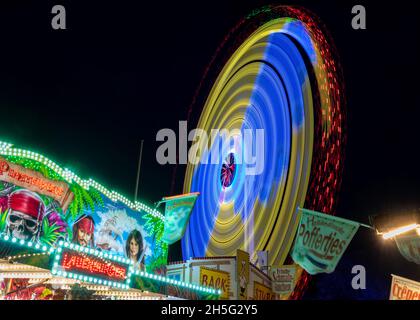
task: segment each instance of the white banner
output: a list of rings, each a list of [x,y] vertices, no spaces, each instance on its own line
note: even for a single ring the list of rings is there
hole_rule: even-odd
[[[281,267],[272,267],[270,271],[270,275],[272,280],[272,290],[276,293],[282,295],[287,295],[293,292],[295,284],[296,271],[297,265],[285,265]]]

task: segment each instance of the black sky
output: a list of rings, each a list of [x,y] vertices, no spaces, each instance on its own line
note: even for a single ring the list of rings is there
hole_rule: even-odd
[[[155,159],[156,148],[155,135],[162,128],[177,128],[178,120],[186,120],[186,111],[204,69],[222,39],[241,17],[259,6],[277,1],[165,2],[93,1],[1,1],[0,9],[0,140],[11,142],[20,147],[40,152],[84,177],[90,177],[129,197],[133,195],[140,140],[145,139],[140,191],[141,197],[151,203],[170,193],[173,166],[159,166]],[[367,223],[369,214],[402,211],[420,207],[419,132],[420,103],[419,92],[420,23],[415,8],[407,1],[400,1],[396,4],[376,4],[370,1],[288,1],[287,4],[301,4],[315,12],[324,22],[334,38],[344,70],[348,108],[348,143],[338,215]],[[402,259],[393,243],[384,243],[370,231],[360,230],[334,274],[318,276],[307,293],[306,298],[387,298],[391,272],[420,281],[420,268]],[[365,265],[368,273],[368,290],[361,292],[350,290],[351,268],[355,264]],[[356,4],[364,4],[367,10],[367,30],[354,31],[351,27],[351,7]],[[67,30],[55,31],[50,27],[53,4],[64,4],[67,11]],[[178,181],[178,193],[182,184]]]

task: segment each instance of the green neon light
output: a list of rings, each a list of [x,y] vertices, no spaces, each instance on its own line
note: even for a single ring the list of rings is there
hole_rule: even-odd
[[[51,272],[54,275],[67,278],[81,281],[94,284],[108,286],[126,290],[130,288],[127,284],[119,283],[109,280],[105,280],[91,276],[82,275],[77,273],[62,271],[58,270],[54,267]]]
[[[217,290],[210,287],[202,286],[194,284],[171,279],[170,278],[154,274],[152,274],[142,271],[136,270],[133,274],[138,275],[144,277],[162,282],[169,284],[172,284],[178,286],[183,287],[202,292],[212,294],[216,294],[220,295],[222,293],[221,290]]]
[[[46,245],[34,244],[34,243],[30,241],[20,240],[14,237],[11,237],[7,235],[2,235],[4,236],[0,236],[0,240],[17,245],[41,252],[47,252],[50,254],[54,252],[54,248],[50,247]]]
[[[80,246],[75,244],[62,241],[59,242],[58,247],[49,247],[45,245],[35,244],[29,241],[20,240],[14,237],[6,236],[0,236],[0,240],[17,245],[48,254],[55,254],[53,259],[52,274],[54,275],[95,284],[109,286],[126,290],[130,288],[131,277],[133,274],[166,283],[210,294],[221,294],[221,290],[217,290],[212,288],[175,280],[159,275],[153,274],[138,270],[134,271],[132,260],[120,256],[102,252],[95,249]],[[60,260],[63,248],[110,260],[128,265],[127,279],[125,283],[119,283],[109,280],[104,280],[93,276],[89,276],[76,273],[58,270],[58,261]]]
[[[93,256],[100,257],[98,258],[103,258],[117,262],[119,262],[125,264],[130,265],[133,263],[130,259],[117,255],[97,250],[92,248],[80,246],[76,244],[62,241],[59,242],[59,247],[57,248],[57,252],[61,253],[63,247],[66,248]]]
[[[164,221],[164,216],[157,210],[137,201],[133,202],[115,191],[110,191],[106,188],[92,179],[83,180],[70,170],[66,168],[62,168],[54,162],[42,155],[34,152],[16,148],[14,148],[12,144],[0,141],[0,155],[26,158],[37,161],[46,166],[64,179],[68,184],[76,183],[88,191],[92,187],[99,191],[114,202],[120,201],[121,202],[133,210],[137,211],[141,210],[159,218]]]

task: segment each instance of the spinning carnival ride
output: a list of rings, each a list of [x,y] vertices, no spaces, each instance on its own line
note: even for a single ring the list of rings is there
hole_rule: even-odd
[[[344,109],[345,105],[341,72],[330,38],[315,16],[300,8],[280,6],[269,6],[254,12],[240,21],[228,34],[212,59],[198,88],[188,114],[189,121],[210,134],[211,129],[226,129],[232,132],[232,144],[221,149],[218,155],[218,162],[208,161],[187,165],[184,181],[184,192],[200,192],[182,243],[183,258],[234,255],[237,248],[250,252],[252,262],[256,261],[258,250],[269,250],[268,264],[274,266],[292,263],[289,254],[299,222],[298,206],[333,214],[336,202],[336,193],[340,186],[345,139],[344,132]],[[309,276],[302,272],[291,298],[298,298],[307,284]],[[263,129],[263,146],[259,145],[255,134],[250,143],[242,137],[247,128],[253,132]],[[200,159],[209,160],[219,144],[214,142],[207,150],[198,155]],[[250,165],[241,160],[245,154],[252,154],[258,172],[250,173]]]

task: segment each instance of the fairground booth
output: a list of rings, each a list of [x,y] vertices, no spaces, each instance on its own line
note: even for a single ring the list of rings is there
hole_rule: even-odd
[[[167,207],[178,213],[177,224],[172,223],[170,214],[165,224],[165,218],[158,209],[139,202],[134,202],[90,179],[84,180],[40,154],[16,148],[10,144],[0,142],[0,299],[165,299],[218,299],[219,290],[195,282],[175,280],[166,277],[168,245],[181,238],[183,230],[178,226],[186,223],[197,194],[177,196],[163,199]]]

